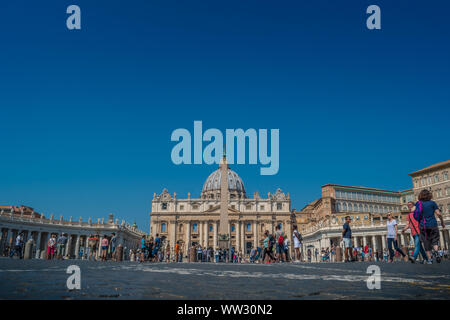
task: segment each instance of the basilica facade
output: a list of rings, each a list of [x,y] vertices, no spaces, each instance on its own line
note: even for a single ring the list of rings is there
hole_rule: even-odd
[[[186,255],[189,248],[198,244],[203,247],[218,248],[218,231],[220,216],[221,178],[221,170],[219,169],[210,174],[204,183],[199,197],[192,197],[190,192],[186,198],[178,198],[176,193],[170,194],[165,188],[160,195],[153,194],[152,209],[150,213],[150,234],[154,237],[158,234],[163,238],[167,240],[172,250],[175,243],[179,241]],[[261,246],[266,229],[273,234],[276,225],[280,225],[288,236],[292,234],[293,217],[291,213],[291,204],[290,195],[283,193],[281,189],[277,189],[273,195],[269,192],[266,198],[260,196],[258,192],[254,193],[252,198],[248,197],[242,180],[237,173],[228,168],[227,172],[228,188],[228,229],[232,246],[244,255],[248,255],[252,247]]]

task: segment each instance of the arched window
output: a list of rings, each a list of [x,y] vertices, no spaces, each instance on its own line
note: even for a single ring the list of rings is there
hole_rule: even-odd
[[[363,205],[361,204],[359,204],[359,212],[363,212]]]
[[[345,201],[343,204],[343,210],[345,213],[348,209],[347,204]]]
[[[352,203],[349,203],[348,205],[348,209],[350,212],[353,211],[353,207]]]
[[[336,206],[336,211],[339,212],[341,211],[341,204],[339,201]]]

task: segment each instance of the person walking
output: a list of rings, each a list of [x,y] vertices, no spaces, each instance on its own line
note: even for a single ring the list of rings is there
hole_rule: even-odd
[[[47,246],[48,246],[47,255],[47,259],[51,259],[50,260],[54,258],[55,252],[56,240],[56,236],[53,234],[52,234],[48,241]]]
[[[393,218],[391,213],[388,213],[387,218],[388,218],[387,225],[387,239],[389,254],[389,262],[393,262],[395,251],[394,253],[394,249],[400,254],[404,257],[406,256],[402,249],[399,248],[397,238],[398,240],[398,226],[397,221]]]
[[[407,223],[405,227],[403,228],[402,233],[403,234],[410,228],[411,236],[414,241],[414,253],[409,258],[410,263],[415,263],[420,252],[425,263],[428,259],[426,253],[422,245],[420,238],[419,226],[419,222],[414,218],[415,204],[411,201],[407,203],[410,214],[408,214]]]
[[[92,257],[95,261],[96,260],[96,256],[98,245],[99,237],[98,239],[97,235],[91,235],[88,240],[89,252],[90,250],[89,257],[89,261]]]
[[[276,258],[277,262],[282,262],[286,260],[286,259],[283,248],[284,244],[284,239],[285,235],[283,231],[281,230],[281,226],[278,224],[275,229],[276,249]]]
[[[293,228],[293,235],[294,245],[295,257],[295,261],[293,262],[300,262],[302,257],[301,258],[301,253],[300,249],[302,245],[302,237],[298,230],[298,229],[297,225],[294,225]]]
[[[179,256],[180,252],[180,248],[179,241],[177,241],[174,249],[175,258],[175,262],[178,262],[176,263],[180,262]]]
[[[352,233],[350,225],[351,221],[351,217],[350,216],[346,216],[345,218],[345,222],[343,226],[341,241],[345,242],[344,243],[344,250],[345,262],[350,262],[354,261],[352,253],[352,243],[351,239]]]
[[[16,238],[15,240],[15,244],[13,250],[10,251],[10,256],[12,259],[14,255],[17,254],[19,258],[19,259],[23,259],[23,253],[22,255],[23,249],[23,237],[22,233],[19,233]]]
[[[264,251],[262,261],[267,263],[268,263],[272,262],[276,260],[272,253],[273,246],[275,241],[274,242],[273,236],[270,235],[268,230],[266,230],[264,234],[265,235],[264,242]],[[271,259],[266,262],[266,255]]]
[[[65,249],[67,241],[67,238],[64,233],[61,233],[57,240],[57,259],[62,260],[65,253]]]
[[[146,239],[144,234],[141,238],[140,243],[140,249],[141,249],[139,262],[142,263],[145,261],[146,242]]]
[[[101,246],[102,250],[101,254],[101,261],[106,261],[107,259],[107,254],[109,245],[109,241],[107,237],[107,235],[104,235],[101,241]]]
[[[440,264],[441,258],[438,252],[439,242],[440,239],[437,221],[435,216],[437,216],[440,220],[442,228],[445,229],[445,224],[441,213],[437,204],[432,199],[433,195],[429,190],[425,189],[419,193],[418,200],[415,206],[414,217],[420,223],[419,229],[421,242],[423,242],[427,257],[427,263],[431,264],[435,261]]]

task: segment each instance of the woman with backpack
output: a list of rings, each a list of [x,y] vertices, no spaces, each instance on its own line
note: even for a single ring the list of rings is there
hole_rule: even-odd
[[[413,255],[408,259],[412,262],[410,263],[415,263],[416,260],[420,252],[424,261],[428,260],[426,254],[426,253],[422,245],[420,238],[419,226],[419,222],[414,218],[414,214],[415,208],[414,203],[410,201],[408,204],[407,204],[410,212],[407,219],[407,223],[403,230],[402,229],[402,233],[405,233],[409,228],[411,231],[411,236],[413,237],[415,249]]]
[[[270,260],[266,262],[269,263],[273,261],[275,261],[275,259],[272,253],[273,246],[275,241],[274,240],[272,235],[270,235],[268,230],[266,230],[264,234],[265,235],[264,244],[264,251],[262,261],[265,262],[266,255],[268,255],[270,259]]]
[[[438,252],[439,240],[440,240],[437,222],[435,215],[437,215],[440,220],[442,228],[445,228],[443,217],[436,203],[432,199],[432,194],[429,190],[425,189],[420,192],[417,203],[415,204],[414,217],[420,223],[419,229],[421,242],[423,242],[427,257],[427,263],[432,265],[433,261],[432,256],[437,263],[440,263],[441,259]]]
[[[282,262],[286,260],[286,256],[284,252],[284,240],[285,236],[283,231],[281,229],[280,225],[277,225],[275,229],[276,229],[275,233],[276,245],[276,258],[278,262]]]

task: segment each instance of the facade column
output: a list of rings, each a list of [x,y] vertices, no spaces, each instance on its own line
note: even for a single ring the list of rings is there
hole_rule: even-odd
[[[241,251],[243,256],[245,255],[246,251],[246,226],[247,222],[246,221],[242,221],[241,224]]]
[[[209,244],[209,222],[207,221],[205,222],[204,223],[204,238],[205,248],[208,248]]]
[[[236,253],[240,251],[240,228],[241,222],[239,221],[237,221],[235,225],[235,236],[236,244],[235,251]]]
[[[188,220],[185,225],[186,226],[185,233],[186,237],[185,242],[185,253],[189,258],[189,249],[191,245],[191,240],[190,242],[191,236],[191,224]]]
[[[218,228],[217,221],[214,221],[213,224],[213,250],[215,250],[218,246],[218,241],[217,237],[218,233],[217,235]]]
[[[78,259],[79,258],[80,244],[80,237],[81,237],[80,235],[76,235],[75,253],[75,259]]]
[[[254,221],[253,224],[253,230],[254,236],[253,234],[254,240],[254,248],[256,249],[258,246],[258,226],[257,221]]]
[[[177,223],[177,222],[178,221],[171,221],[173,222],[169,222],[169,226],[167,226],[171,229],[169,231],[170,237],[170,249],[175,248],[176,242]],[[172,250],[171,251],[172,253]]]
[[[363,238],[363,246],[364,248],[367,244],[367,240],[366,236],[361,237]]]
[[[198,225],[199,239],[199,243],[202,247],[203,245],[203,222],[200,221]]]
[[[398,244],[400,248],[401,247],[406,246],[405,236],[404,234],[400,234],[401,245],[400,243]]]

